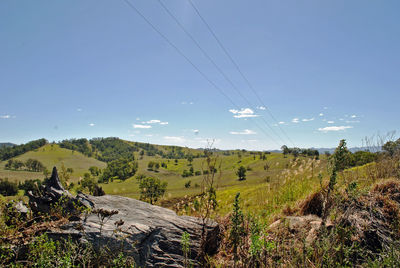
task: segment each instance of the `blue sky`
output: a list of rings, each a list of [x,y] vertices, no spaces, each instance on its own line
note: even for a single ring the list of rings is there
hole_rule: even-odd
[[[164,10],[157,0],[129,0],[133,5],[198,67],[223,93],[219,92],[122,0],[17,1],[3,0],[0,4],[0,141],[19,143],[42,137],[57,141],[67,138],[116,136],[128,140],[195,147],[204,147],[208,140],[215,140],[214,145],[219,148],[275,149],[284,144],[301,147],[335,147],[340,139],[346,138],[350,147],[361,145],[364,137],[399,129],[400,71],[400,1],[293,1],[246,1],[232,0],[226,1],[192,0],[195,5],[238,65],[262,100],[261,104],[234,67],[187,0],[161,0],[237,87],[239,95]],[[272,119],[263,105],[272,113],[276,120]]]

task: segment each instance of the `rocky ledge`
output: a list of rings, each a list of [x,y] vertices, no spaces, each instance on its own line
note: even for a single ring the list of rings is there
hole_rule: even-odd
[[[126,197],[107,195],[96,197],[80,193],[75,197],[61,186],[57,173],[54,167],[51,179],[43,189],[43,194],[39,196],[30,195],[30,206],[37,212],[48,212],[52,205],[62,197],[66,198],[67,207],[77,216],[70,217],[70,221],[59,228],[47,232],[48,236],[54,239],[66,238],[70,237],[83,243],[89,243],[97,250],[107,250],[114,252],[123,250],[125,254],[134,258],[136,263],[141,267],[158,267],[162,266],[175,267],[183,267],[184,261],[181,242],[182,233],[187,232],[190,236],[190,252],[188,261],[195,266],[199,265],[201,238],[203,231],[203,225],[200,218],[185,216],[179,216],[171,210]],[[205,250],[207,254],[214,254],[218,247],[219,226],[215,221],[207,220],[205,226]],[[70,204],[81,204],[85,209],[79,214],[75,212],[76,207]]]

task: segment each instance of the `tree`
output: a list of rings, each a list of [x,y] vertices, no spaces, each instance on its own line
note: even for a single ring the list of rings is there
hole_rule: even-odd
[[[284,144],[281,148],[281,149],[283,153],[285,158],[288,156],[286,155],[290,153],[290,152],[289,148],[285,145]]]
[[[25,167],[30,171],[39,172],[43,171],[45,168],[43,164],[39,161],[35,159],[28,159],[25,163]]]
[[[84,176],[83,180],[81,182],[81,187],[82,189],[86,189],[90,192],[89,193],[93,195],[94,190],[96,185],[97,185],[97,182],[93,176],[92,177],[90,173],[85,173]]]
[[[156,172],[157,170],[158,172],[159,167],[160,169],[160,165],[157,161],[154,166]]]
[[[158,178],[150,177],[142,177],[139,179],[140,199],[151,204],[154,204],[161,197],[165,194],[167,186],[167,182],[161,182]]]
[[[395,140],[397,141],[389,141],[385,143],[382,147],[382,149],[388,153],[391,156],[396,155],[394,154],[400,151],[400,139]]]
[[[153,170],[154,162],[152,161],[151,160],[148,164],[148,170]]]
[[[129,159],[125,158],[121,158],[121,159],[114,160],[108,163],[106,168],[104,169],[102,177],[102,181],[107,182],[110,180],[113,181],[114,179],[125,180],[133,176],[136,172],[138,168],[138,166],[137,162],[131,161]]]
[[[236,174],[238,177],[239,181],[246,180],[246,168],[244,166],[240,166],[237,171]]]
[[[17,183],[8,181],[7,177],[5,180],[0,179],[0,194],[4,196],[12,196],[17,194],[18,192],[18,187]]]
[[[193,157],[190,153],[190,155],[188,155],[187,159],[189,163],[189,166],[191,166],[193,161]]]
[[[99,176],[101,173],[101,169],[95,166],[91,166],[89,169],[90,174],[95,177]]]
[[[12,168],[16,170],[20,169],[26,165],[21,161],[19,160],[14,160],[12,163]]]
[[[346,144],[346,140],[342,139],[339,144],[339,145],[335,150],[334,154],[332,156],[333,168],[335,172],[338,172],[343,170],[349,167],[350,161],[351,153],[348,149]]]

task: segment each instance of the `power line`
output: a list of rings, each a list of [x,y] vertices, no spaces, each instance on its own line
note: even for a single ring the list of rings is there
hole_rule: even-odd
[[[232,105],[238,109],[240,109],[238,105],[236,105],[230,97],[223,92],[221,88],[220,88],[203,72],[172,42],[153,24],[128,0],[123,0],[128,6],[129,7],[137,13],[148,25],[166,41],[169,45],[175,49],[177,53],[181,56],[205,79],[227,99]],[[281,145],[266,132],[254,121],[252,121],[266,136],[279,146]]]
[[[257,110],[256,109],[250,102],[242,93],[238,88],[227,75],[216,63],[207,52],[203,49],[199,43],[187,29],[180,22],[176,17],[163,3],[161,0],[158,0],[158,2],[167,13],[175,22],[181,29],[194,43],[197,47],[202,53],[212,64],[217,70],[240,96],[253,110]],[[270,130],[284,143],[286,143],[285,142],[277,132],[270,126],[266,120],[262,117],[263,122],[267,125]]]
[[[292,143],[294,147],[295,145],[280,125],[278,121],[273,115],[269,108],[264,103],[259,95],[252,85],[249,80],[244,74],[241,69],[222,43],[210,26],[203,17],[197,8],[192,1],[193,0],[188,0],[188,1],[197,14],[208,29],[220,47],[231,62],[235,67],[241,76],[257,98],[262,106],[266,108],[267,111],[271,117],[276,123],[282,132],[291,143]]]

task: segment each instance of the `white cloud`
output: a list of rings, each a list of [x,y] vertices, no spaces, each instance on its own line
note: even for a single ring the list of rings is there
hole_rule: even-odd
[[[299,118],[293,118],[292,121],[292,123],[299,123]]]
[[[327,121],[328,124],[332,124],[336,122],[333,121]]]
[[[331,127],[318,128],[318,131],[324,132],[335,131],[341,131],[352,128],[354,127],[350,126],[329,126]]]
[[[329,108],[327,107],[323,107],[324,110],[327,110]]]
[[[135,119],[138,121],[141,119],[138,117]]]
[[[351,118],[356,118],[358,116],[354,115],[351,115]]]
[[[278,121],[278,124],[282,124],[281,125],[286,123],[284,121],[280,121],[279,123]]]
[[[360,121],[358,120],[348,120],[344,122],[348,123],[360,123]]]
[[[159,123],[162,121],[155,119],[151,120],[150,120],[146,122],[141,122],[144,124],[154,124]]]
[[[12,117],[9,115],[1,115],[0,118],[3,119],[9,119]]]
[[[133,124],[133,128],[146,129],[152,128],[152,126],[148,125]]]
[[[84,110],[81,108],[77,108],[76,112],[77,111],[78,112],[82,112]]]
[[[153,137],[153,134],[146,134],[148,135],[144,135],[147,137]]]
[[[164,136],[163,138],[167,141],[175,143],[184,143],[185,141],[184,137],[176,136]]]
[[[142,122],[142,124],[157,124],[164,125],[168,125],[168,122],[163,122],[160,120],[156,119],[152,119],[152,120]]]
[[[90,123],[89,126],[92,127],[96,125],[94,123]]]
[[[248,108],[242,108],[241,110],[231,109],[230,108],[229,112],[233,113],[235,118],[245,118],[254,117],[258,117],[259,115],[254,114],[254,111],[252,109]]]
[[[307,122],[315,120],[313,119],[315,118],[305,119],[307,118],[301,120],[304,122]]]
[[[235,135],[251,135],[258,134],[252,130],[246,129],[245,130],[238,132],[233,131],[229,132],[230,134]]]
[[[262,110],[266,110],[266,107],[262,106],[258,106],[257,109]]]
[[[320,113],[319,116],[324,116],[324,114],[322,113]]]
[[[199,134],[199,130],[198,129],[194,129],[192,130],[195,135],[198,135]]]

